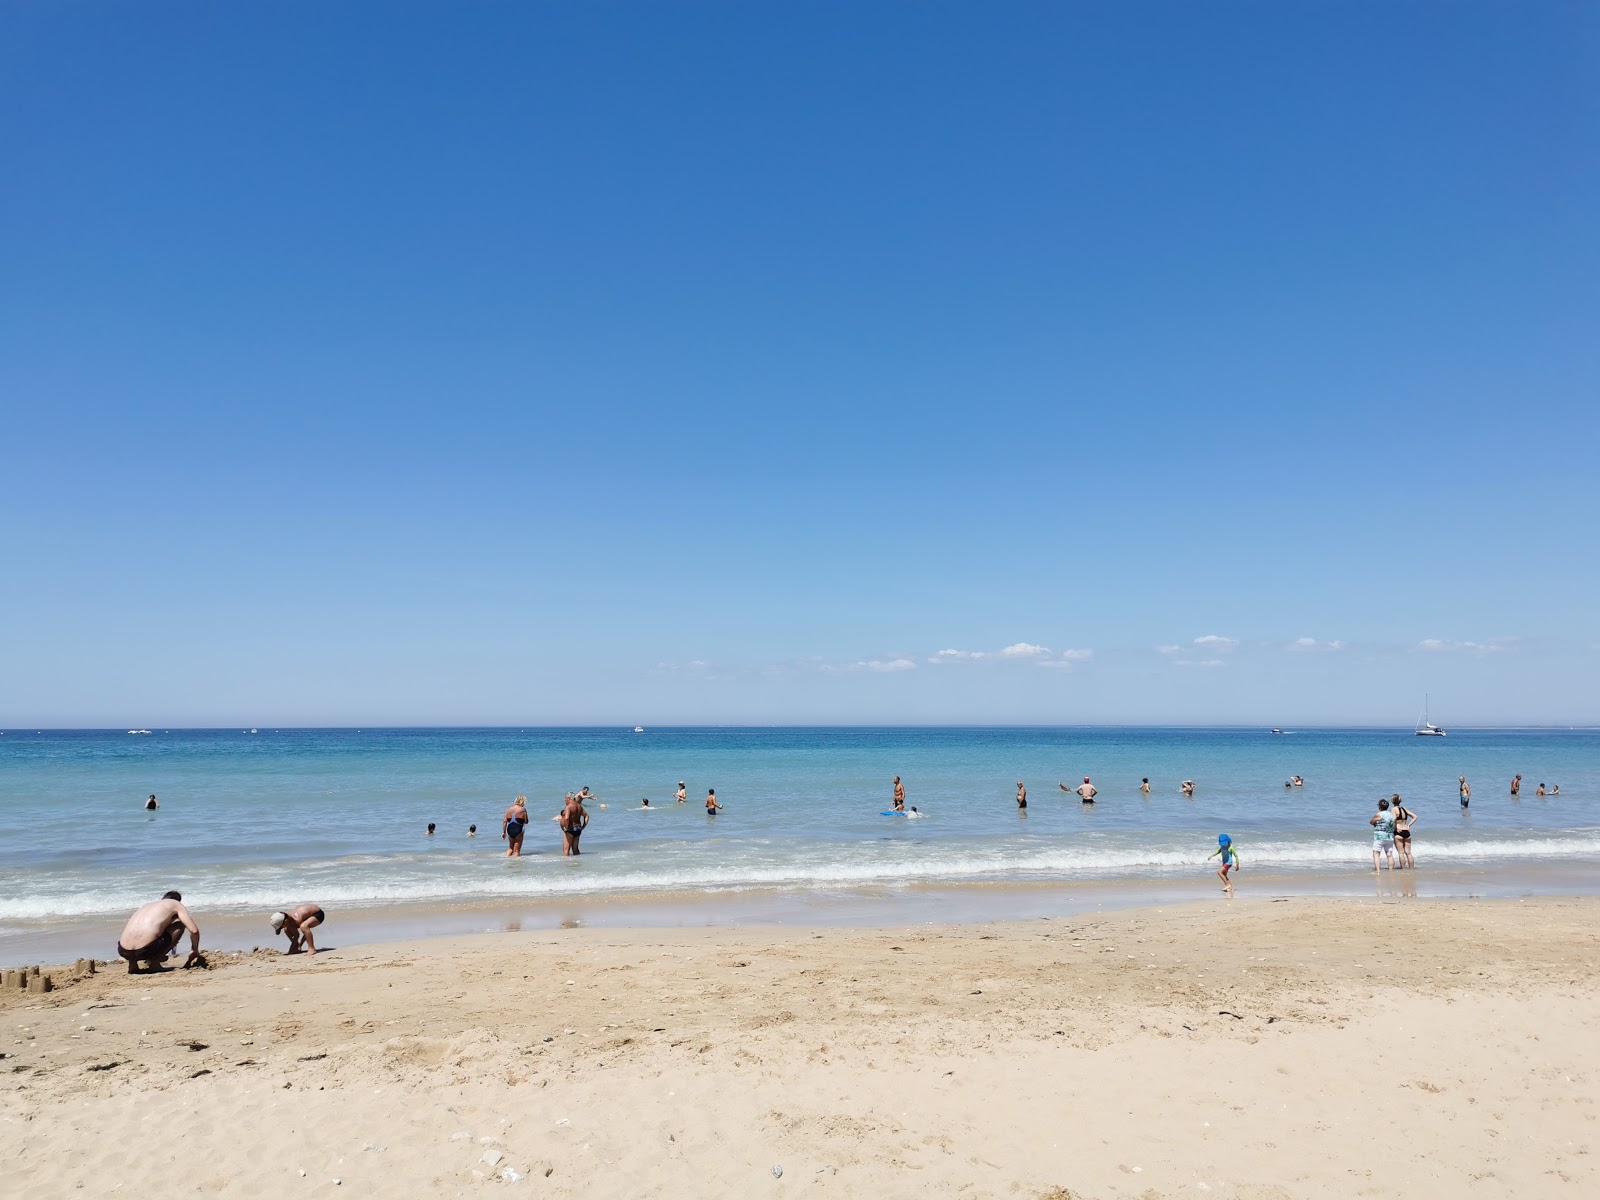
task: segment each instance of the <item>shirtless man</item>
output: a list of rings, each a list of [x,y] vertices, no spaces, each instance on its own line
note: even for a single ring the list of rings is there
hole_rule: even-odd
[[[680,781],[675,797],[677,804],[685,804],[687,796],[686,785],[683,781]]]
[[[590,818],[581,801],[582,793],[569,797],[566,804],[558,818],[558,822],[563,834],[563,856],[579,856],[581,852],[579,840]]]
[[[285,933],[291,942],[287,954],[297,954],[302,952],[302,943],[305,950],[314,955],[318,952],[311,934],[312,929],[321,925],[325,920],[325,913],[318,905],[307,903],[273,913],[270,922],[275,933]]]
[[[1068,789],[1063,782],[1058,780],[1058,786],[1061,790],[1079,795],[1082,802],[1086,804],[1093,804],[1098,791],[1092,784],[1089,777],[1084,777],[1083,783],[1074,789]]]
[[[905,804],[906,792],[899,776],[895,776],[893,782],[893,810],[899,812],[905,810]]]
[[[1148,795],[1151,793],[1151,789],[1148,777],[1144,777],[1141,782],[1140,791],[1143,795]]]
[[[1462,809],[1467,809],[1470,803],[1471,793],[1470,785],[1463,775],[1458,777],[1459,795],[1459,804]]]
[[[117,954],[127,961],[129,974],[159,971],[169,954],[177,948],[186,930],[191,937],[191,952],[183,965],[205,964],[199,953],[200,929],[184,906],[179,891],[168,891],[160,900],[141,906],[128,920],[118,942]],[[139,967],[141,963],[148,964],[144,970]]]
[[[529,818],[524,796],[518,796],[505,812],[503,816],[502,838],[508,841],[507,857],[520,857],[524,835]]]
[[[1024,810],[1027,808],[1027,795],[1025,785],[1023,781],[1017,781],[1017,793],[1016,797],[1018,810]]]
[[[1510,786],[1510,794],[1513,796],[1519,796],[1521,775],[1517,774],[1513,779]]]

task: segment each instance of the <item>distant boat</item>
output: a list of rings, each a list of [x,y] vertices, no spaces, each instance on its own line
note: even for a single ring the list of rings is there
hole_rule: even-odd
[[[1270,732],[1275,735],[1281,735],[1283,731],[1279,728],[1273,728]]]
[[[1431,723],[1428,717],[1428,698],[1425,693],[1425,702],[1422,716],[1414,732],[1416,736],[1432,736],[1443,737],[1447,736],[1447,731]]]
[[[152,732],[147,729],[137,729],[139,730],[129,729],[128,733],[132,735],[148,735]]]
[[[634,733],[639,734],[644,732],[644,729],[640,726],[635,726],[633,730]]]

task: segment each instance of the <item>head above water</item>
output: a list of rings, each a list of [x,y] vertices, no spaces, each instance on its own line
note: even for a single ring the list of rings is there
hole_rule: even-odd
[[[469,824],[469,833],[476,833],[476,824]]]
[[[436,829],[436,823],[430,822],[427,826],[427,832],[432,835]]]

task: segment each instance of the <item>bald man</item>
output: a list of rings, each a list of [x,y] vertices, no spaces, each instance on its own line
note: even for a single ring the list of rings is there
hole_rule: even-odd
[[[276,912],[271,916],[271,924],[275,933],[283,933],[289,938],[290,948],[286,953],[291,954],[301,953],[303,949],[314,955],[318,952],[310,932],[325,921],[325,913],[318,905],[306,903],[301,905]]]
[[[129,919],[118,941],[117,954],[128,962],[128,974],[158,971],[171,953],[175,951],[186,930],[191,937],[191,952],[184,965],[205,964],[199,953],[200,930],[184,906],[179,891],[168,891],[160,900],[141,906]]]

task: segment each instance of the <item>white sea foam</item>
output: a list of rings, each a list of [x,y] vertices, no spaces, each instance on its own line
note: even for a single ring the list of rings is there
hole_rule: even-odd
[[[573,861],[538,855],[514,863],[472,855],[449,858],[420,870],[418,855],[376,860],[371,856],[222,870],[214,866],[182,872],[176,881],[198,912],[265,910],[304,894],[327,906],[493,900],[517,900],[685,891],[728,891],[769,888],[802,890],[949,882],[1043,881],[1151,876],[1206,869],[1209,848],[1204,842],[1163,845],[1075,838],[1054,845],[972,852],[952,843],[810,843],[806,853],[784,861],[778,848],[756,857],[748,845],[735,861],[715,862],[705,847],[663,846],[652,852],[635,848]],[[25,895],[0,898],[0,921],[23,922],[124,913],[173,884],[126,877],[115,887],[69,890],[46,884]],[[1566,836],[1418,841],[1419,860],[1465,864],[1497,859],[1533,861],[1600,857],[1600,830],[1582,830]],[[1237,844],[1246,869],[1360,868],[1370,862],[1370,839],[1314,839],[1254,842],[1242,837]]]

